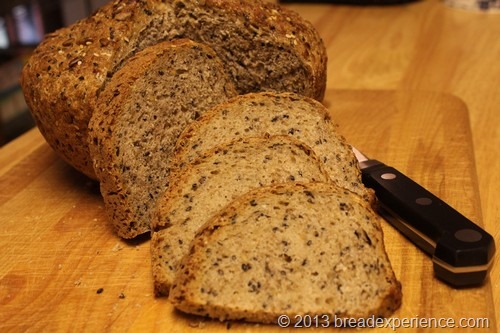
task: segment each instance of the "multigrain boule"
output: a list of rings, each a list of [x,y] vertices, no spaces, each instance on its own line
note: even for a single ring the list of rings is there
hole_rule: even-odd
[[[326,83],[326,49],[319,35],[311,24],[292,11],[277,5],[258,0],[146,0],[142,1],[116,0],[102,7],[91,16],[47,35],[35,50],[23,69],[21,83],[27,104],[32,113],[41,132],[52,148],[67,162],[90,177],[95,178],[87,142],[87,125],[92,114],[106,111],[96,107],[96,99],[109,80],[126,60],[144,48],[166,40],[187,38],[210,45],[218,54],[236,85],[239,93],[263,90],[292,91],[319,99],[323,99]]]

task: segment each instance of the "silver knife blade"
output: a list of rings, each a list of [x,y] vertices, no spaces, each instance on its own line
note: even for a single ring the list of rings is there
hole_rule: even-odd
[[[464,287],[476,285],[483,283],[487,276],[492,264],[495,251],[495,244],[492,236],[433,194],[414,181],[397,170],[377,160],[371,159],[366,156],[357,149],[352,147],[360,166],[363,183],[374,190],[376,195],[380,214],[399,231],[425,252],[432,257],[435,275],[442,280],[455,287]]]
[[[367,156],[366,156],[362,153],[356,148],[353,146],[351,146],[352,149],[358,161],[358,163],[361,163],[369,160]]]

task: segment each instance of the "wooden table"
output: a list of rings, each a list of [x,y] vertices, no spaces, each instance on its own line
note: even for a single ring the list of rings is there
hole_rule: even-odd
[[[496,243],[500,245],[500,201],[496,195],[500,186],[500,22],[500,14],[474,12],[451,8],[437,0],[424,0],[403,5],[380,7],[359,7],[321,4],[313,5],[298,4],[289,6],[300,13],[314,24],[320,32],[328,48],[329,59],[328,72],[328,87],[336,89],[391,89],[399,91],[418,90],[440,92],[454,95],[466,103],[469,114],[478,183],[477,191],[480,198],[483,226],[496,238]],[[490,274],[496,311],[500,313],[500,266],[495,264]]]
[[[325,103],[346,137],[369,154],[391,164],[415,179],[494,235],[498,244],[499,228],[496,224],[499,207],[493,191],[499,187],[500,119],[498,86],[500,67],[496,62],[500,53],[500,16],[472,13],[448,8],[438,1],[422,1],[399,6],[381,7],[358,7],[327,5],[289,5],[315,24],[327,44],[329,54],[328,87]],[[45,143],[37,130],[33,130],[0,150],[0,327],[0,331],[83,331],[102,332],[145,331],[192,332],[238,331],[283,331],[283,329],[235,323],[230,326],[176,313],[165,300],[153,297],[148,237],[132,241],[122,241],[115,236],[106,221],[97,185],[77,173],[60,160]],[[431,260],[388,225],[384,225],[386,246],[397,276],[403,284],[403,305],[393,318],[487,318],[491,327],[482,331],[495,332],[499,319],[494,308],[500,300],[497,281],[500,270],[495,264],[486,285],[464,290],[452,289],[433,277]],[[407,329],[408,332],[435,331]]]

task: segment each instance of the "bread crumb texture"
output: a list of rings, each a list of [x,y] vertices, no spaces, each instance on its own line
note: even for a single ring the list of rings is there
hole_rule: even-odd
[[[132,58],[115,74],[101,94],[98,103],[98,108],[106,111],[92,115],[89,125],[89,144],[94,163],[94,169],[99,180],[108,215],[119,235],[125,238],[132,238],[150,230],[150,213],[158,196],[167,186],[167,177],[169,173],[169,159],[177,138],[186,125],[197,118],[208,109],[236,95],[236,91],[232,82],[214,51],[206,45],[184,39],[156,44],[139,52]]]
[[[267,185],[297,181],[314,181],[329,182],[329,177],[322,164],[310,148],[302,143],[287,136],[273,136],[269,137],[255,137],[234,141],[216,147],[205,154],[171,180],[171,185],[157,202],[152,221],[152,260],[156,294],[168,294],[179,261],[188,251],[190,243],[198,229],[211,217],[237,197],[253,189]]]
[[[337,130],[338,125],[334,122],[325,106],[313,99],[293,93],[282,93],[262,92],[237,96],[224,103],[218,105],[201,116],[197,121],[190,124],[180,136],[174,149],[173,168],[180,168],[192,162],[198,156],[215,145],[232,140],[254,136],[287,135],[299,140],[310,146],[327,169],[333,182],[365,197],[370,201],[372,194],[362,184],[358,162],[350,146]]]
[[[253,322],[276,323],[279,315],[287,315],[293,320],[295,315],[318,315],[327,314],[338,317],[355,318],[374,316],[389,316],[401,305],[401,286],[396,279],[385,251],[379,217],[357,196],[332,184],[322,183],[290,183],[260,188],[238,198],[212,219],[198,232],[187,255],[183,257],[169,297],[172,303],[182,311],[225,320],[244,320]]]

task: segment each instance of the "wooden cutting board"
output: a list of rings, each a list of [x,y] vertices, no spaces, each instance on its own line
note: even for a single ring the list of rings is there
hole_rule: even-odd
[[[37,130],[33,130],[0,151],[0,331],[78,331],[107,332],[111,331],[188,332],[214,332],[287,331],[279,327],[239,323],[220,323],[176,312],[165,299],[154,297],[150,265],[148,236],[126,242],[115,236],[106,220],[98,185],[76,172],[59,159],[44,141]],[[397,168],[439,196],[476,223],[481,224],[481,213],[467,108],[461,101],[451,96],[427,92],[343,91],[327,91],[325,103],[347,140],[369,155]],[[386,247],[396,274],[403,286],[403,305],[393,316],[393,325],[413,320],[412,328],[407,328],[405,332],[435,331],[415,327],[416,318],[429,319],[441,324],[453,321],[459,326],[461,319],[486,318],[475,325],[489,325],[489,332],[495,332],[495,318],[490,282],[481,287],[459,290],[451,288],[434,278],[431,260],[386,223],[384,227]],[[460,332],[473,331],[464,327]],[[456,328],[442,331],[456,332]],[[380,332],[391,331],[387,327]]]

